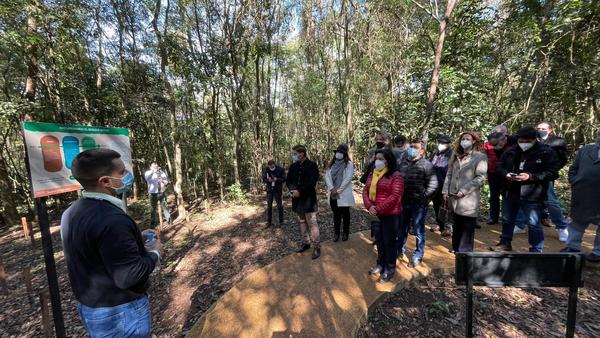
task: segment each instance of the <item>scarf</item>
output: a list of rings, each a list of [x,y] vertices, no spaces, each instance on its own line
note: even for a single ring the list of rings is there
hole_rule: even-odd
[[[339,189],[340,188],[343,181],[344,175],[345,163],[343,159],[341,160],[336,160],[331,167],[331,174],[333,182],[334,188]]]
[[[125,210],[124,208],[123,201],[118,198],[115,197],[107,194],[102,193],[90,192],[84,190],[82,193],[83,198],[102,200],[106,201],[114,205],[123,210]]]
[[[371,201],[375,201],[377,193],[377,185],[379,181],[388,171],[387,167],[381,170],[376,169],[374,170],[373,171],[372,179],[369,191],[369,198]]]

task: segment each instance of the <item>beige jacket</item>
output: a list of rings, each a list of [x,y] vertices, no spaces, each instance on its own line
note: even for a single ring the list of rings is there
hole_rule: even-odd
[[[452,197],[450,199],[451,210],[456,214],[468,217],[478,217],[481,197],[480,188],[484,185],[487,178],[487,156],[480,152],[474,152],[468,155],[462,160],[455,159],[448,171],[444,184],[442,192],[450,195],[454,195],[461,191],[465,196],[459,199]]]

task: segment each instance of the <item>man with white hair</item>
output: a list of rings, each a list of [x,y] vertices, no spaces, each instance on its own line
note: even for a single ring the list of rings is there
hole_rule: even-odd
[[[568,177],[572,187],[571,214],[572,221],[569,227],[567,246],[561,251],[566,252],[579,252],[581,249],[581,244],[584,232],[591,223],[598,225],[600,224],[600,209],[598,206],[598,195],[597,191],[600,184],[600,127],[596,133],[596,140],[595,144],[589,144],[580,149],[573,164],[570,166]],[[596,263],[600,262],[600,226],[598,226],[593,249],[591,253],[586,256],[588,261]]]

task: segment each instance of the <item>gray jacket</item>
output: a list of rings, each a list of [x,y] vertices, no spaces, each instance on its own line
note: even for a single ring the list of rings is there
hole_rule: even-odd
[[[600,204],[598,201],[598,190],[600,186],[600,147],[597,145],[586,145],[578,152],[574,162],[569,170],[568,177],[570,183],[572,187],[571,210],[571,217],[574,221],[583,225],[586,224],[600,221]]]
[[[460,161],[455,158],[448,171],[444,184],[442,192],[450,195],[454,195],[461,191],[465,196],[459,199],[452,197],[450,199],[450,205],[454,213],[462,216],[471,217],[478,217],[481,197],[480,189],[484,184],[487,178],[487,156],[480,152],[474,152]]]

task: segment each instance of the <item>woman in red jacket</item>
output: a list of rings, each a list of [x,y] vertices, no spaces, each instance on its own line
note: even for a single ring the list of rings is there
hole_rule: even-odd
[[[368,178],[363,191],[363,199],[364,205],[371,215],[379,217],[381,228],[381,239],[377,241],[378,252],[377,265],[368,272],[372,275],[380,274],[380,283],[384,283],[388,281],[393,277],[396,267],[396,240],[401,222],[402,202],[404,183],[403,179],[396,169],[397,164],[393,153],[387,149],[381,149],[376,152],[375,159],[375,167],[372,173]]]

